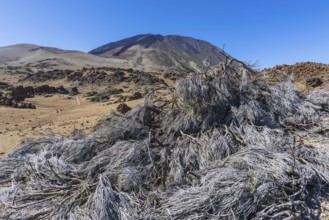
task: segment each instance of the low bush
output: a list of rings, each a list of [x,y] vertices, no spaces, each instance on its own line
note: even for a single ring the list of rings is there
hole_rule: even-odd
[[[104,102],[109,101],[110,98],[110,94],[107,92],[100,92],[102,93],[98,93],[89,99],[93,102]]]
[[[269,85],[261,79],[254,80],[250,79],[251,70],[237,61],[230,60],[213,68],[208,68],[204,74],[192,73],[179,81],[172,101],[166,105],[156,106],[152,100],[152,93],[145,95],[143,104],[123,114],[114,113],[103,119],[94,134],[77,138],[50,137],[44,140],[28,141],[18,146],[14,152],[0,160],[0,218],[9,219],[158,219],[317,219],[321,201],[326,199],[329,192],[329,155],[328,150],[329,105],[327,93],[315,91],[308,95],[303,95],[289,82],[284,82],[274,85]],[[98,97],[108,97],[109,93],[101,93]]]
[[[124,92],[122,89],[117,89],[113,88],[115,89],[109,89],[108,92],[110,95],[115,95],[120,94]]]

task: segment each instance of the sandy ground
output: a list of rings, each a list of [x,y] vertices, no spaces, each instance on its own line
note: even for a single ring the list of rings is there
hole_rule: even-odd
[[[72,99],[67,99],[67,96],[59,95],[55,95],[51,97],[45,97],[39,96],[26,100],[35,104],[38,109],[20,109],[4,107],[0,107],[0,156],[9,153],[18,144],[22,141],[28,139],[36,139],[53,134],[59,134],[64,136],[68,136],[76,129],[82,130],[83,132],[88,133],[92,132],[95,126],[101,117],[109,114],[110,110],[116,109],[119,104],[99,103],[93,103],[80,96],[73,97]],[[141,98],[140,100],[131,101],[126,103],[129,107],[134,107],[142,102]]]
[[[36,109],[20,109],[0,106],[0,157],[7,154],[13,150],[16,145],[25,140],[30,139],[37,139],[54,134],[69,136],[76,129],[81,130],[87,134],[93,131],[100,118],[109,114],[111,110],[115,110],[119,104],[101,103],[95,103],[88,101],[82,94],[69,100],[67,95],[55,95],[51,97],[38,96],[25,100],[36,105]],[[105,91],[109,88],[105,86],[98,86],[92,85],[81,87],[75,82],[68,82],[64,80],[58,80],[38,83],[30,82],[18,82],[26,75],[16,74],[8,74],[2,69],[0,69],[0,81],[9,83],[13,85],[38,86],[46,84],[56,87],[62,85],[66,88],[70,88],[75,86],[79,87],[79,91],[84,94],[89,91]],[[143,93],[148,90],[148,86],[140,86],[132,85],[124,82],[114,87],[126,91],[119,95],[130,95],[137,91]],[[171,90],[160,90],[157,90],[157,96],[168,98]],[[126,102],[129,107],[134,107],[142,102],[142,99],[138,100]],[[169,79],[165,79],[163,76],[159,76],[164,80],[167,85],[174,87],[175,83]],[[118,99],[113,96],[112,102]]]

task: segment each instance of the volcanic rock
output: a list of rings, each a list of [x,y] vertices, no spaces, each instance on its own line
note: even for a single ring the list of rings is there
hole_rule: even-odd
[[[127,105],[124,103],[122,103],[118,105],[117,110],[119,112],[123,114],[124,114],[132,109]]]

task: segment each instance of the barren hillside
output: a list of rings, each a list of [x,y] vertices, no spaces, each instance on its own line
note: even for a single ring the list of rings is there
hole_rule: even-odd
[[[325,89],[329,90],[329,65],[320,63],[308,62],[304,62],[300,63],[297,63],[293,65],[278,65],[272,68],[263,69],[263,73],[269,75],[269,77],[275,81],[286,80],[288,76],[293,76],[293,80],[302,90],[307,91],[315,89],[313,88],[321,89]]]
[[[228,55],[221,49],[205,41],[199,40],[193,38],[173,35],[161,36],[163,35],[143,34],[104,45],[89,52],[92,54],[110,58],[117,58],[128,61],[133,64],[138,65],[152,67],[155,69],[168,71],[171,70],[176,70],[185,71],[190,69],[197,70],[201,70],[203,66],[203,61],[206,60],[212,65],[216,65],[220,62],[225,60]]]
[[[65,50],[49,47],[45,47],[37,45],[27,44],[19,44],[5,47],[0,47],[0,65],[28,65],[32,68],[33,67],[55,68],[60,69],[71,68],[81,68],[85,66],[95,66],[93,67],[102,66],[129,65],[127,63],[119,59],[107,59],[96,56],[79,51]]]

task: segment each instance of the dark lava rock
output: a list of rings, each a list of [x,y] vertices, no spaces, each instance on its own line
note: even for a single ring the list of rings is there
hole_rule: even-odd
[[[76,71],[78,72],[73,72],[67,73],[67,77],[69,81],[80,81],[83,76],[83,72],[81,71]]]
[[[323,84],[323,82],[320,78],[316,77],[315,78],[311,78],[307,79],[306,80],[307,85],[314,87],[317,87]]]
[[[12,107],[17,108],[25,108],[32,109],[36,109],[35,105],[31,104],[33,103],[25,102],[14,102],[12,105]]]
[[[64,79],[67,75],[68,73],[65,71],[59,70],[55,69],[57,70],[44,71],[40,70],[37,72],[33,74],[28,74],[28,76],[21,80],[25,81],[42,82],[48,81],[49,80],[53,80]]]
[[[135,92],[133,95],[128,97],[128,101],[136,100],[139,99],[143,98],[142,94],[139,92]]]
[[[156,76],[152,73],[142,72],[136,72],[131,74],[128,79],[129,82],[132,82],[138,85],[155,85],[164,83],[164,81]]]
[[[124,103],[122,103],[118,105],[117,110],[119,112],[123,114],[124,114],[132,109],[127,105]]]
[[[8,98],[3,96],[0,96],[0,105],[7,106],[12,106],[13,102],[13,99],[12,98]]]
[[[19,86],[15,88],[12,91],[11,95],[14,100],[19,101],[23,101],[26,99],[24,98],[29,98],[34,96],[35,92],[34,88],[30,86],[27,87]]]
[[[71,90],[71,92],[76,93],[74,94],[79,94],[78,88],[77,87],[73,87]]]
[[[48,85],[43,85],[35,88],[35,93],[38,94],[53,94],[57,92],[57,89],[55,87],[51,87]]]
[[[57,93],[62,94],[67,94],[70,92],[68,90],[63,87],[65,86],[60,85],[62,86],[60,86],[56,88],[57,92]]]
[[[57,94],[55,93],[60,94],[67,94],[70,92],[67,90],[62,86],[57,87],[53,87],[48,85],[41,85],[43,86],[36,87],[35,90],[35,94]]]
[[[120,71],[116,71],[112,76],[111,80],[109,81],[113,84],[118,84],[122,82],[126,79],[124,72]]]
[[[81,83],[85,85],[90,84],[102,85],[107,84],[110,82],[111,82],[112,76],[106,73],[105,71],[91,70],[92,71],[86,74],[82,77],[79,79]]]
[[[32,103],[19,101],[15,100],[14,99],[10,97],[11,98],[6,97],[1,94],[0,95],[0,105],[12,107],[17,108],[24,108],[35,109],[36,107]]]
[[[7,106],[9,106],[17,108],[26,108],[33,109],[37,108],[33,104],[28,102],[24,102],[25,99],[34,97],[37,94],[53,94],[57,93],[62,94],[68,94],[69,92],[62,86],[57,87],[52,87],[48,85],[43,85],[35,88],[31,86],[23,87],[25,86],[18,86],[11,91],[11,96],[5,96],[2,94],[0,94],[0,105]]]

